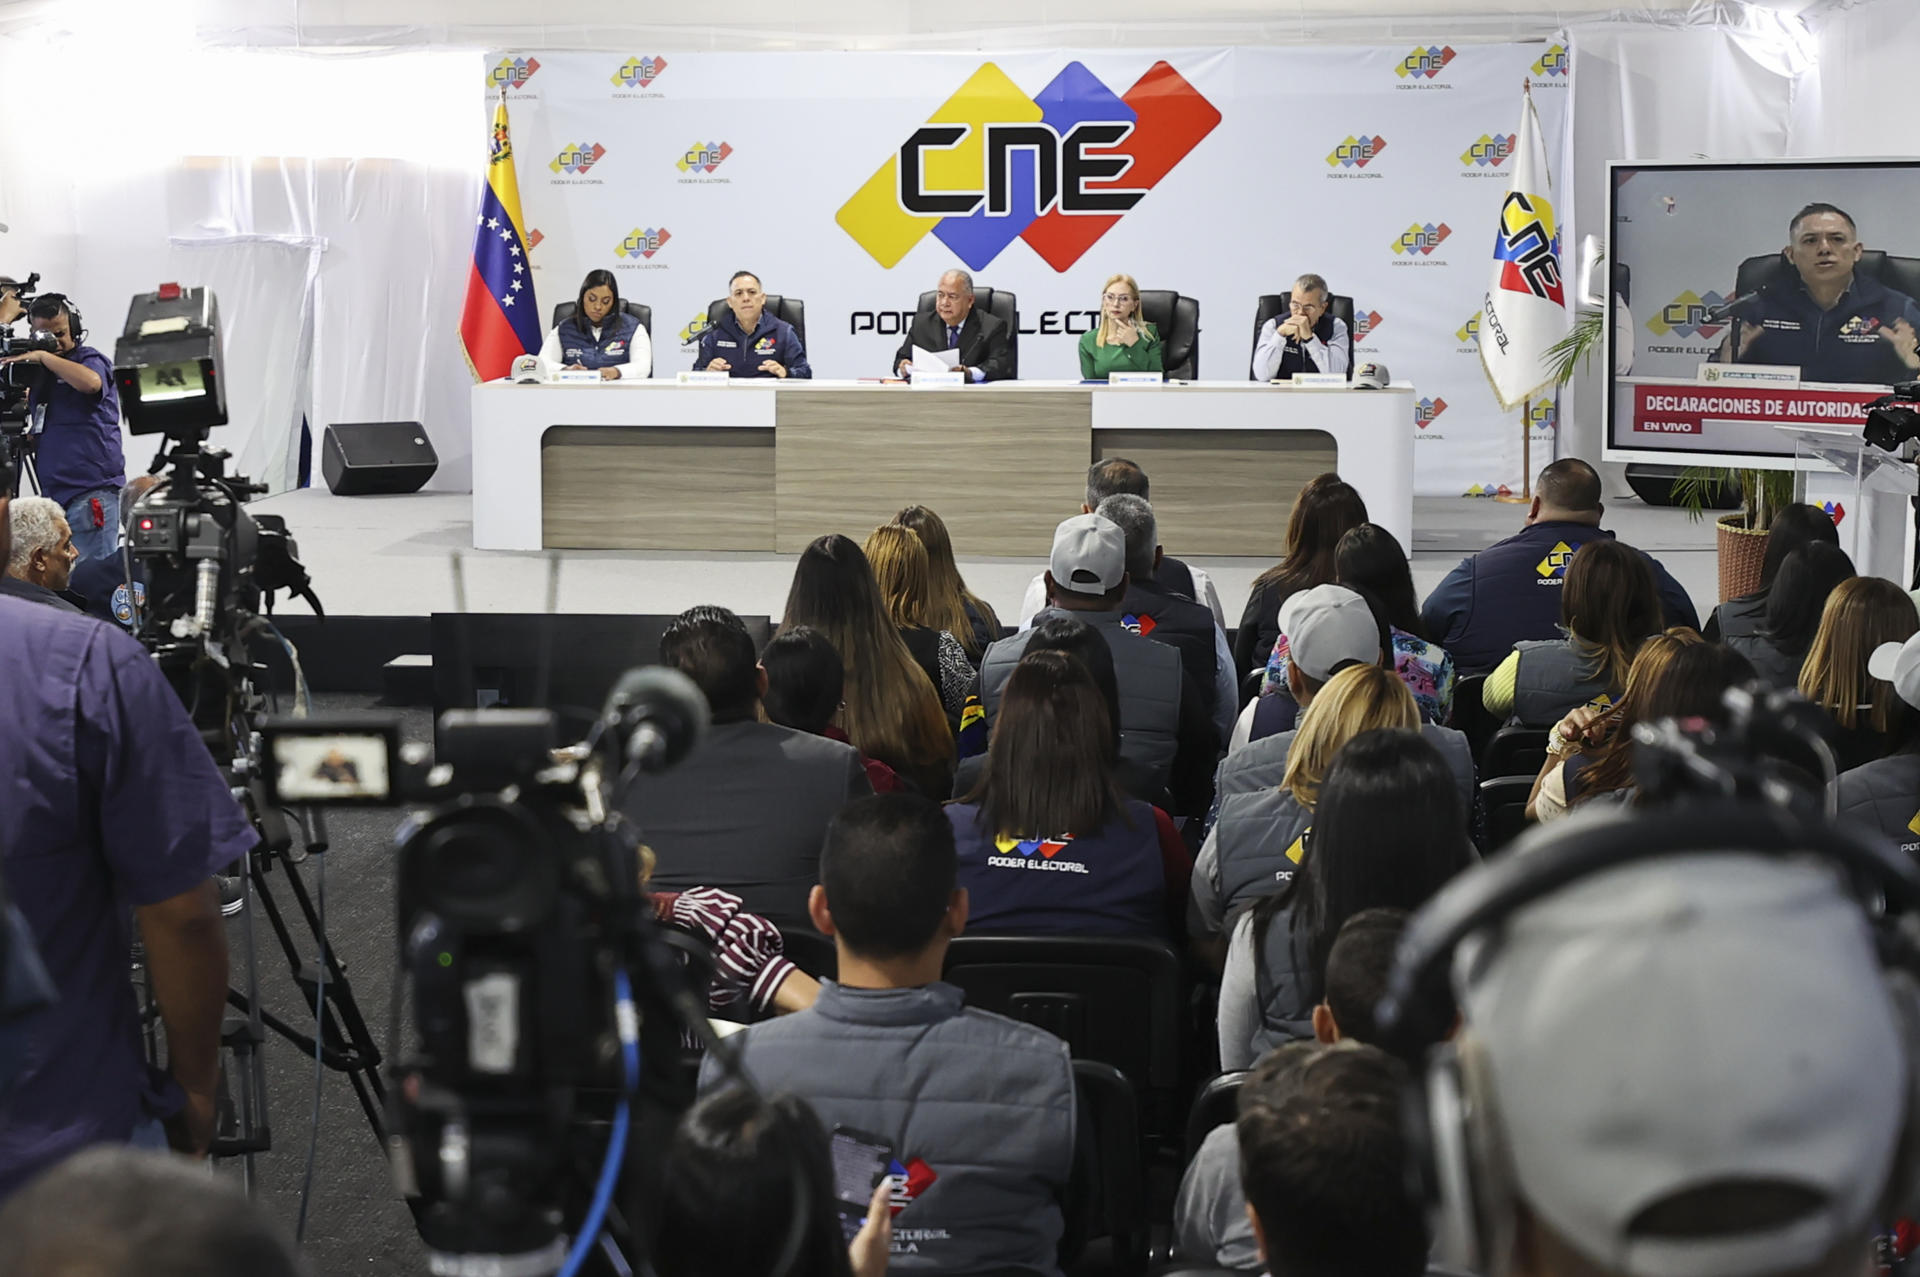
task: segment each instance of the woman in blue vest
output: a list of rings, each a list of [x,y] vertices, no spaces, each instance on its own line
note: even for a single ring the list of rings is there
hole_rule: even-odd
[[[637,318],[622,309],[615,276],[605,268],[590,271],[582,282],[574,312],[550,331],[539,354],[546,366],[598,371],[603,379],[650,378],[652,355],[649,335]]]
[[[1036,651],[1025,655],[1007,680],[981,780],[965,798],[946,807],[959,855],[959,884],[969,892],[969,929],[980,933],[1169,936],[1177,928],[1191,865],[1170,819],[1156,807],[1125,795],[1116,778],[1119,739],[1104,697],[1086,666],[1063,651]]]

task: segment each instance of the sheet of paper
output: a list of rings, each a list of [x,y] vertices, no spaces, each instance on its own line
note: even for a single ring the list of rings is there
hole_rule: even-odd
[[[912,368],[917,371],[941,371],[953,369],[959,363],[959,352],[953,349],[934,351],[915,346],[913,350]]]

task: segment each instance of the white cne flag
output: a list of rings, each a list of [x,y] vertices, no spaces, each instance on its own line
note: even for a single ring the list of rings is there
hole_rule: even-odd
[[[1550,385],[1553,379],[1546,352],[1567,333],[1568,317],[1560,258],[1560,239],[1544,145],[1529,86],[1525,94],[1510,190],[1502,205],[1493,247],[1492,269],[1480,319],[1479,348],[1485,373],[1502,408],[1511,410]]]

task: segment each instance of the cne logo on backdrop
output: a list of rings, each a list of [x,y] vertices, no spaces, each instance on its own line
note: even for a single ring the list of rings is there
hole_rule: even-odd
[[[1549,399],[1534,400],[1529,411],[1529,429],[1535,439],[1551,436],[1555,433],[1557,425],[1557,409],[1555,403]]]
[[[647,89],[664,71],[668,64],[664,57],[631,57],[619,67],[611,77],[611,82],[616,88],[635,89]]]
[[[1396,265],[1411,264],[1406,259],[1430,258],[1434,251],[1453,233],[1444,222],[1436,224],[1415,222],[1395,239],[1391,248],[1396,258]]]
[[[707,312],[703,311],[695,315],[679,332],[678,336],[683,348],[683,353],[690,353],[704,331],[711,326],[712,322]]]
[[[1363,134],[1358,136],[1349,135],[1327,155],[1326,162],[1333,171],[1326,175],[1331,178],[1364,176],[1374,178],[1382,176],[1378,173],[1361,173],[1387,146],[1384,136]]]
[[[1446,409],[1448,405],[1444,399],[1437,397],[1419,399],[1414,406],[1416,428],[1426,430]]]
[[[1474,353],[1477,349],[1481,318],[1481,312],[1476,311],[1453,335],[1460,344],[1458,348],[1461,353]]]
[[[1417,46],[1394,67],[1394,74],[1404,82],[1401,87],[1411,88],[1418,87],[1449,88],[1453,86],[1432,83],[1458,54],[1449,46]]]
[[[597,142],[565,145],[548,165],[553,173],[574,176],[582,176],[604,157],[607,148]]]
[[[711,174],[735,152],[728,142],[696,142],[685,149],[682,156],[676,160],[676,167],[686,176],[680,182],[728,182],[726,178],[711,178]]]
[[[1712,290],[1703,295],[1690,289],[1683,291],[1646,320],[1645,327],[1658,336],[1679,339],[1715,339],[1728,326],[1723,322],[1709,322],[1712,311],[1724,303],[1725,298]],[[1646,349],[1654,353],[1692,353],[1697,347],[1649,345]]]
[[[624,236],[614,250],[616,257],[632,262],[650,259],[663,248],[672,237],[668,229],[663,227],[635,228]]]
[[[510,90],[519,88],[538,71],[540,65],[536,59],[507,56],[488,71],[486,84],[490,90],[497,90],[503,86]]]
[[[1074,60],[1032,96],[1023,91],[993,62],[982,64],[835,213],[836,223],[884,268],[892,269],[930,232],[972,270],[984,268],[1020,238],[1057,272],[1067,271],[1219,124],[1222,114],[1166,61],[1157,61],[1123,94],[1117,94],[1080,62]]]
[[[1569,73],[1569,53],[1563,44],[1552,44],[1541,57],[1532,64],[1530,70],[1533,75],[1542,77],[1550,82],[1556,80],[1564,82]]]
[[[1378,311],[1361,311],[1356,308],[1353,337],[1356,345],[1368,339],[1384,323],[1384,318]]]
[[[1460,159],[1467,176],[1505,176],[1497,171],[1502,164],[1513,155],[1517,140],[1517,134],[1483,134],[1462,153]]]

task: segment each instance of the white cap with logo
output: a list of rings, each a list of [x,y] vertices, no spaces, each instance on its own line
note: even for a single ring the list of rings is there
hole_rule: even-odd
[[[1050,573],[1057,587],[1075,594],[1094,596],[1106,594],[1120,584],[1125,574],[1125,535],[1117,523],[1097,514],[1080,514],[1057,525],[1049,561]]]

